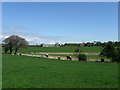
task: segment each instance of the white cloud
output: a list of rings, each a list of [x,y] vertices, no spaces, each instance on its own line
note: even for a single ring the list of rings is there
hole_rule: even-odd
[[[0,35],[0,39],[3,40],[6,38],[10,37],[8,36]]]
[[[64,42],[64,44],[67,43],[84,43],[82,42]]]
[[[57,43],[61,44],[63,42],[59,41]]]
[[[10,36],[5,36],[2,38],[8,38]]]
[[[53,41],[50,41],[49,44],[55,44],[57,42]]]
[[[10,34],[12,33],[2,33],[4,34],[0,35],[0,42],[1,40],[0,44],[2,41],[3,40],[6,38],[7,38],[12,35],[17,35],[26,39],[26,42],[27,40],[29,44],[34,44],[34,45],[38,44],[39,45],[43,43],[50,44],[54,44],[62,41],[58,41],[54,40],[55,38],[42,37],[38,36],[28,35],[17,33],[19,34],[15,33]]]
[[[0,34],[0,38],[3,38],[2,34],[1,36]]]

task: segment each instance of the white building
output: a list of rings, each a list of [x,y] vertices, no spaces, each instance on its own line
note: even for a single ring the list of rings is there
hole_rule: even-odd
[[[60,44],[43,44],[45,43],[41,44],[42,47],[60,47]]]

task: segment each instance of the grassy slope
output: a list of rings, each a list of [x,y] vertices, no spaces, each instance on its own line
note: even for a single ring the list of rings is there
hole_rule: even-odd
[[[75,50],[79,48],[84,52],[100,52],[101,51],[101,47],[30,47],[27,49],[20,49],[19,52],[74,52]]]
[[[118,80],[118,64],[114,63],[105,63],[89,62],[85,62],[69,61],[65,61],[48,59],[32,58],[34,57],[21,56],[3,55],[3,88],[51,88],[49,87],[56,88],[61,88],[59,87],[66,88],[100,88],[105,88],[109,87],[112,88],[117,87]]]

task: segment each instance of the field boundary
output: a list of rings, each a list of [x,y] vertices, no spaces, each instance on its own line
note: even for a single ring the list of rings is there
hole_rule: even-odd
[[[30,55],[30,53],[33,54],[66,54],[70,55],[68,54],[74,55],[76,53],[72,53],[62,52],[54,52],[56,53],[50,52],[29,52]],[[101,53],[83,53],[81,54],[90,55],[99,55]]]
[[[67,58],[63,56],[60,57],[60,59],[58,59],[58,56],[50,56],[49,54],[49,57],[47,57],[44,55],[38,55],[30,54],[18,53],[17,55],[30,56],[34,57],[43,58],[54,59],[63,60],[67,60]],[[87,61],[99,61],[100,63],[101,59],[87,59]],[[78,61],[78,59],[74,57],[73,56],[72,61]],[[108,60],[104,60],[107,61],[108,63]]]

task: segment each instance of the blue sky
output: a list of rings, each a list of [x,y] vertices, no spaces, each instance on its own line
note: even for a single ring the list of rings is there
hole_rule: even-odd
[[[101,42],[108,41],[114,41],[118,40],[118,3],[116,2],[63,2],[35,2],[28,3],[23,2],[19,3],[8,2],[4,2],[3,4],[2,2],[2,22],[3,28],[2,32],[3,34],[3,38],[5,38],[13,34],[21,36],[25,38],[30,44],[51,43],[55,43],[60,42],[58,43],[73,42],[86,42],[91,41],[89,42],[98,41],[103,41]]]

